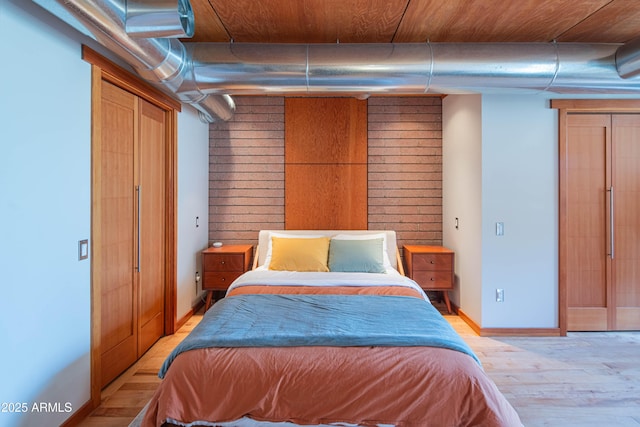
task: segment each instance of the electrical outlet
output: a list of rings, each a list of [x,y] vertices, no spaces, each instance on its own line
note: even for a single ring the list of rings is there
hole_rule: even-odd
[[[504,289],[499,288],[497,289],[496,290],[496,302],[500,302],[500,303],[504,302]]]

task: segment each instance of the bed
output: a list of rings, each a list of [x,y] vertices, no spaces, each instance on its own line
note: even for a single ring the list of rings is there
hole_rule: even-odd
[[[230,286],[225,297],[211,307],[197,326],[166,359],[159,374],[163,380],[145,409],[142,426],[168,425],[237,427],[334,426],[422,427],[429,426],[521,426],[518,414],[484,372],[476,355],[430,303],[427,296],[415,282],[404,276],[397,249],[395,231],[263,230],[259,234],[254,268],[241,276]]]

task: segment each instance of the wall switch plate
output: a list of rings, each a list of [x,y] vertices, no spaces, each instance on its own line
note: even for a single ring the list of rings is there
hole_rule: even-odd
[[[504,289],[499,288],[497,289],[496,290],[496,302],[504,302]]]
[[[496,222],[496,236],[503,236],[504,234],[504,223],[502,222]]]
[[[88,243],[88,239],[86,239],[78,241],[78,260],[83,260],[88,258],[88,250],[89,252]]]

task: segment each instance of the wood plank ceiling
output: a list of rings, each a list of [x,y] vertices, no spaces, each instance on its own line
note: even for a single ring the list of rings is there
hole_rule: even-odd
[[[200,42],[324,43],[375,43],[444,42],[552,42],[623,43],[640,36],[640,1],[634,0],[347,0],[191,0],[196,22],[194,38],[185,41]]]

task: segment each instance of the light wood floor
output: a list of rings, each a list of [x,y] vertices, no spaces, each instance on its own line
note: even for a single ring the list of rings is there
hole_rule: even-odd
[[[482,361],[485,370],[518,412],[525,426],[601,427],[605,426],[640,427],[640,332],[610,333],[571,333],[566,337],[510,337],[490,338],[477,336],[465,322],[455,315],[444,315],[447,319],[473,349]],[[165,357],[201,319],[201,313],[193,317],[173,336],[162,338],[132,367],[103,391],[102,404],[80,426],[120,427],[128,425],[150,398],[159,381],[157,373]]]

